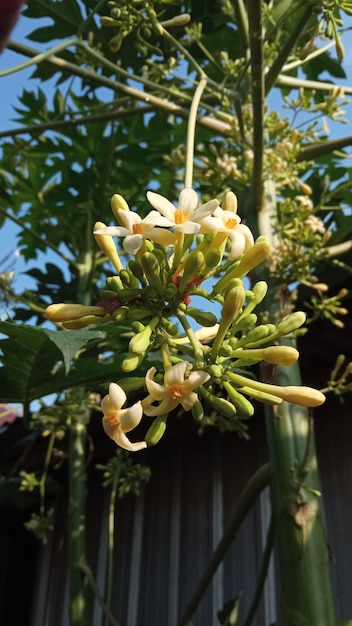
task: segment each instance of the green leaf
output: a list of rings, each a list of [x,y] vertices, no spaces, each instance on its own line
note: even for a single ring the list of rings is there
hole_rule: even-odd
[[[49,338],[58,348],[61,352],[63,357],[66,375],[69,371],[71,362],[82,347],[87,342],[105,337],[105,332],[94,330],[72,330],[68,332],[53,331],[48,329],[43,329]]]

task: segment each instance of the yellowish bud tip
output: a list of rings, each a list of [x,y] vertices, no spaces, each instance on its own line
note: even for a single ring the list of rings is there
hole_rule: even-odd
[[[100,234],[95,232],[96,231],[106,227],[104,223],[100,222],[96,222],[94,226],[94,235],[97,244],[102,251],[107,256],[118,272],[122,269],[122,265],[112,236],[105,234]]]
[[[324,394],[317,390],[313,388],[302,386],[287,386],[289,387],[278,388],[280,393],[276,394],[284,400],[288,402],[302,406],[309,407],[313,408],[321,405],[325,402],[325,398]]]
[[[191,17],[189,13],[185,13],[175,16],[171,19],[160,22],[161,25],[166,28],[171,27],[181,27],[186,25],[191,21]]]
[[[231,191],[230,191],[225,194],[225,196],[222,205],[223,210],[230,211],[234,213],[237,213],[237,198],[235,194]]]
[[[232,288],[226,295],[222,312],[222,322],[229,325],[235,320],[242,308],[245,300],[245,291],[242,285],[237,286]]]
[[[91,315],[94,316],[105,316],[106,312],[104,308],[99,306],[88,306],[77,304],[69,304],[59,303],[57,304],[53,304],[48,306],[45,311],[45,315],[51,322],[66,322],[74,320],[78,320],[83,317]]]
[[[117,215],[118,210],[129,210],[129,206],[126,201],[122,196],[118,194],[114,194],[111,199],[111,206],[113,213],[115,217],[118,221],[118,213]]]

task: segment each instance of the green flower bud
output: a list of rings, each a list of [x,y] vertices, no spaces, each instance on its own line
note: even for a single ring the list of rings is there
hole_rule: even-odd
[[[122,302],[127,302],[139,296],[140,296],[141,292],[140,289],[127,287],[126,288],[122,288],[119,293],[119,296]]]
[[[260,325],[256,327],[251,329],[248,333],[238,340],[236,344],[236,349],[243,346],[254,347],[257,345],[257,342],[260,342],[268,337],[271,331],[269,325],[265,324],[266,325]]]
[[[211,248],[206,253],[205,259],[205,263],[207,267],[207,268],[212,269],[218,266],[221,261],[222,257],[221,251],[219,249]]]
[[[301,311],[296,311],[285,318],[277,325],[276,330],[275,336],[279,337],[281,336],[285,336],[296,330],[304,324],[306,319],[306,314]]]
[[[117,381],[117,384],[122,387],[122,388],[125,392],[129,392],[138,390],[144,387],[145,383],[145,378],[143,377],[138,377],[128,376],[130,377],[123,378]]]
[[[245,300],[245,291],[242,285],[240,286],[234,287],[228,291],[226,295],[222,312],[221,317],[221,322],[229,325],[235,320],[241,311]]]
[[[253,313],[249,313],[251,314],[241,316],[239,320],[235,322],[234,329],[237,332],[244,329],[249,328],[255,325],[257,321],[257,315]]]
[[[208,327],[214,326],[217,322],[217,318],[215,314],[211,313],[212,312],[201,311],[193,307],[187,307],[187,314],[193,318],[197,323],[203,326]]]
[[[132,322],[132,327],[135,333],[139,333],[143,331],[145,329],[145,325],[140,322],[141,321],[136,320]]]
[[[149,316],[151,312],[147,310],[142,308],[134,308],[133,305],[129,305],[129,308],[127,314],[127,318],[132,321],[137,321],[142,320]]]
[[[108,277],[106,281],[107,287],[116,293],[119,293],[123,286],[121,280],[118,276],[111,276],[113,277]]]
[[[233,387],[229,382],[225,382],[224,386],[232,402],[235,406],[238,411],[241,415],[250,416],[254,415],[254,408],[250,401],[246,398]]]
[[[125,269],[121,269],[119,273],[119,276],[122,282],[124,287],[130,287],[131,285],[131,276],[129,272]]]
[[[121,368],[123,372],[128,373],[136,370],[143,360],[145,356],[145,354],[131,354],[133,353],[126,355],[122,362],[121,367]]]
[[[203,419],[204,415],[204,410],[202,405],[200,401],[198,399],[193,405],[191,409],[191,412],[193,417],[196,421],[200,421]]]
[[[174,336],[178,335],[179,331],[177,324],[176,324],[172,322],[166,318],[162,317],[162,325],[165,330],[169,335]]]
[[[213,379],[218,378],[220,379],[221,378],[223,373],[223,369],[220,365],[216,364],[212,364],[209,368],[208,372],[212,378]]]
[[[173,283],[171,283],[166,287],[165,294],[165,299],[169,302],[173,300],[176,296],[178,292],[177,286]]]
[[[164,289],[160,279],[161,268],[159,263],[155,255],[150,252],[145,252],[141,258],[142,267],[149,283],[157,292],[157,296],[163,295]]]
[[[182,293],[186,287],[189,280],[191,278],[195,275],[201,274],[201,270],[204,266],[204,256],[202,252],[197,249],[188,255],[185,261],[184,266],[184,271],[180,283],[179,289]]]
[[[153,421],[146,434],[145,439],[148,447],[155,445],[158,443],[164,434],[166,427],[167,419],[168,415],[162,415],[155,417]]]
[[[145,281],[145,279],[143,269],[141,263],[135,259],[130,259],[127,265],[127,266],[129,270],[142,285]]]
[[[252,288],[252,292],[253,292],[256,304],[259,304],[264,299],[266,295],[268,290],[268,286],[266,282],[264,281],[258,281]]]
[[[199,393],[205,400],[209,402],[214,409],[223,416],[230,418],[236,414],[236,410],[235,406],[225,399],[214,395],[206,389],[204,387],[200,387],[198,391]]]

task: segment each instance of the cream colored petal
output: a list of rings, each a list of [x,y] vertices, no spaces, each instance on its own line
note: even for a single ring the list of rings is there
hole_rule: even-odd
[[[166,387],[161,385],[153,380],[153,378],[157,370],[153,367],[147,371],[145,379],[148,392],[154,399],[159,401],[164,399],[167,394],[167,390]],[[147,415],[150,413],[146,413]]]
[[[109,397],[110,411],[114,412],[119,411],[126,401],[127,398],[125,393],[119,385],[115,383],[110,383],[109,388]]]
[[[247,226],[243,224],[239,224],[238,229],[244,236],[245,238],[245,247],[244,251],[246,252],[249,249],[254,245],[254,238],[252,233],[248,226]]]
[[[188,378],[185,382],[185,384],[189,390],[192,390],[197,388],[201,386],[210,379],[210,375],[209,374],[205,372],[200,370],[196,370],[191,372]]]
[[[200,232],[205,234],[215,232],[222,232],[227,230],[222,219],[218,217],[208,216],[199,220],[199,222],[201,227]]]
[[[231,247],[229,255],[229,259],[235,259],[242,255],[245,249],[246,241],[243,233],[242,233],[237,229],[233,231],[228,231],[231,242]]]
[[[163,228],[151,228],[144,234],[147,238],[164,246],[173,246],[175,243],[175,235],[171,232]]]
[[[132,211],[127,211],[120,209],[117,212],[118,218],[121,224],[128,229],[131,234],[133,231],[133,226],[137,224],[140,224],[142,220],[138,214]]]
[[[173,400],[169,397],[163,399],[161,403],[157,406],[151,406],[143,411],[148,416],[154,417],[160,415],[167,414],[177,407],[178,403],[179,404],[177,400]]]
[[[147,193],[147,197],[151,205],[164,216],[169,219],[173,222],[175,221],[175,212],[176,210],[173,204],[167,199],[161,195],[154,192],[148,191]]]
[[[128,438],[124,433],[120,427],[116,431],[114,439],[115,443],[125,450],[129,451],[134,452],[138,451],[147,447],[146,441],[135,442],[135,443],[131,442]]]
[[[186,222],[179,224],[175,225],[174,228],[175,231],[181,232],[185,234],[193,234],[197,233],[200,229],[200,224],[197,223],[192,221],[186,221]]]
[[[98,234],[122,237],[126,236],[130,234],[130,230],[126,228],[117,226],[112,226],[110,227],[100,228],[94,231],[93,232],[94,235]]]
[[[191,392],[182,398],[180,402],[185,411],[189,411],[195,403],[197,401],[198,397],[196,393],[195,392]]]
[[[187,366],[191,365],[187,362],[183,361],[173,366],[166,371],[164,375],[164,382],[167,387],[174,385],[180,385],[184,384],[185,375]]]
[[[185,217],[190,217],[198,206],[199,201],[197,193],[191,188],[185,188],[181,190],[179,195],[178,208],[180,210],[184,213]]]
[[[125,433],[130,431],[140,424],[143,414],[143,409],[140,401],[125,409],[122,409],[119,413],[119,419],[121,426],[121,428]]]
[[[193,212],[192,218],[194,221],[198,221],[205,218],[206,217],[211,215],[216,209],[219,205],[219,202],[215,199],[214,199],[202,205]]]
[[[149,225],[152,226],[169,227],[173,227],[175,222],[174,217],[173,219],[169,219],[163,216],[157,211],[151,211],[146,217],[144,223]]]
[[[143,236],[140,234],[136,234],[134,235],[129,235],[124,238],[123,243],[123,247],[127,253],[134,256],[141,247],[143,243]]]

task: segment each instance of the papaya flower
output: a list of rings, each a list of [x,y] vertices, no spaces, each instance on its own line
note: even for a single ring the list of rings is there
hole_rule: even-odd
[[[147,371],[146,378],[146,386],[150,395],[142,402],[145,415],[156,416],[168,413],[174,409],[180,404],[185,411],[189,411],[198,399],[197,393],[194,390],[204,384],[211,377],[206,372],[199,370],[191,371],[191,364],[186,361],[183,361],[171,367],[164,373],[164,384],[162,385],[153,380],[156,372],[156,368],[152,367]],[[154,401],[160,402],[159,406],[149,406]]]
[[[177,208],[170,201],[160,194],[150,191],[147,192],[147,197],[150,203],[156,210],[151,212],[146,216],[145,220],[152,224],[165,227],[173,227],[174,231],[186,234],[196,234],[200,229],[200,220],[210,215],[219,205],[218,200],[213,199],[199,206],[199,199],[196,191],[191,188],[185,188],[180,191]]]
[[[200,220],[200,232],[205,234],[214,232],[221,233],[225,236],[230,239],[230,247],[229,258],[233,259],[237,258],[252,247],[254,243],[254,239],[249,227],[241,223],[241,219],[235,212],[218,207],[214,210],[213,215]]]
[[[156,228],[146,218],[142,219],[136,212],[130,210],[118,209],[115,213],[121,225],[119,226],[105,226],[94,230],[94,235],[107,235],[120,237],[124,237],[123,246],[126,252],[131,255],[135,255],[142,246],[145,238],[154,241],[164,246],[171,246],[174,242],[174,237],[172,233],[162,228]]]
[[[131,442],[125,434],[137,427],[141,420],[143,413],[142,405],[140,401],[125,409],[122,408],[125,403],[127,398],[125,393],[121,387],[115,383],[110,383],[109,388],[109,394],[102,399],[101,408],[104,414],[102,423],[105,433],[118,445],[122,448],[129,451],[138,451],[147,447],[146,441],[135,442]]]

